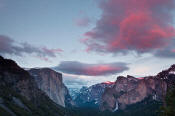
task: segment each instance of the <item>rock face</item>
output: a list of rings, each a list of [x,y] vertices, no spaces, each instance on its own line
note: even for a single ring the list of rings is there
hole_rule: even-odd
[[[76,95],[76,98],[74,100],[77,106],[80,107],[93,107],[91,106],[95,107],[94,106],[98,107],[101,100],[101,97],[105,89],[106,88],[108,87],[109,88],[113,86],[115,84],[112,82],[104,82],[106,83],[101,83],[93,85],[89,87],[82,87],[79,92],[80,93],[76,93],[79,95]]]
[[[38,88],[37,87],[37,86],[33,79],[28,72],[27,72],[18,66],[14,61],[2,58],[1,56],[0,59],[0,85],[10,87],[12,88],[17,92],[24,96],[29,100],[34,100],[37,95],[37,93],[40,93]]]
[[[107,110],[114,111],[118,109],[125,109],[126,107],[126,106],[140,102],[149,97],[150,97],[153,99],[151,100],[162,101],[165,96],[168,88],[171,88],[175,83],[175,65],[172,65],[170,69],[163,71],[157,75],[156,76],[152,76],[141,78],[137,78],[130,76],[125,77],[121,76],[118,77],[116,81],[114,86],[111,88],[106,88],[102,96],[102,100],[100,106],[100,108],[102,111]]]
[[[48,115],[55,116],[64,116],[65,114],[65,109],[58,105],[53,102],[44,92],[39,89],[33,77],[26,71],[17,65],[13,60],[5,59],[4,58],[0,56],[0,110],[0,114],[4,116],[10,115],[15,116],[21,116],[25,115],[26,116],[32,115],[37,116],[50,116]]]
[[[62,74],[55,71],[51,69],[47,68],[43,68],[39,69],[31,69],[27,71],[33,76],[35,81],[36,81],[38,88],[45,92],[50,98],[51,99],[56,103],[64,107],[67,105],[67,106],[73,104],[67,88],[64,84],[62,80]]]
[[[161,79],[167,83],[168,87],[168,89],[170,89],[174,87],[175,85],[175,76],[174,78],[175,74],[175,64],[173,65],[168,69],[161,72],[156,75],[155,78],[157,78]]]

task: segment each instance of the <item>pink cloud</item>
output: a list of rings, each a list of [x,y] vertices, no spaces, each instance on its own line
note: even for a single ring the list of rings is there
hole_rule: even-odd
[[[85,70],[85,74],[86,73],[89,75],[98,75],[110,72],[117,71],[121,70],[120,67],[115,67],[110,65],[104,64],[106,65],[101,64],[103,65],[92,66],[85,68],[84,72]]]
[[[175,49],[170,50],[174,53],[175,53]]]
[[[43,52],[44,52],[54,57],[57,55],[55,54],[59,54],[63,52],[63,50],[59,48],[55,49],[49,49],[45,47],[42,48]]]
[[[112,84],[115,84],[115,82],[107,81],[102,83],[105,84],[110,84],[108,85]]]
[[[51,62],[49,59],[49,58],[41,56],[34,56],[37,58],[43,61],[50,62]]]
[[[61,71],[65,73],[77,75],[83,75],[92,76],[109,75],[113,74],[120,73],[129,69],[127,66],[127,64],[120,62],[109,63],[103,64],[89,64],[73,61],[63,61],[65,62],[61,62],[57,67],[54,68],[57,70]]]
[[[171,12],[175,10],[175,0],[104,0],[100,3],[100,7],[102,10],[102,15],[101,19],[96,22],[96,27],[89,31],[84,34],[86,39],[82,41],[87,46],[87,50],[90,51],[102,52],[113,53],[115,54],[121,52],[135,51],[139,53],[149,52],[153,50],[158,50],[167,47],[171,42],[173,37],[175,37],[175,29],[172,25],[173,16]]]

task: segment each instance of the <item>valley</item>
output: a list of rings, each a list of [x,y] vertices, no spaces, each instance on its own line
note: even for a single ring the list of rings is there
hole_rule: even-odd
[[[161,107],[165,106],[166,100],[167,92],[173,90],[175,83],[175,65],[173,65],[168,69],[161,72],[154,76],[144,77],[142,79],[131,76],[124,77],[122,76],[117,77],[116,82],[105,82],[93,85],[89,87],[83,87],[79,90],[73,89],[69,91],[62,81],[63,79],[62,74],[48,68],[33,69],[29,69],[25,70],[18,66],[13,60],[5,59],[2,57],[0,57],[0,113],[1,115],[24,116],[22,115],[29,116],[37,115],[46,116],[86,116],[92,115],[99,116],[158,116]]]

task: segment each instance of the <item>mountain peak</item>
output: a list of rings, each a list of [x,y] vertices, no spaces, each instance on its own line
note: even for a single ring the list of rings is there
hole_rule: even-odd
[[[172,66],[168,69],[171,71],[175,71],[175,64],[171,65]]]
[[[0,57],[0,60],[4,59],[1,55]]]
[[[29,73],[20,67],[18,65],[15,61],[8,59],[4,59],[1,55],[0,58],[0,73],[10,72],[9,73],[20,75],[15,78],[18,78],[20,80],[26,79],[31,77],[30,76]]]

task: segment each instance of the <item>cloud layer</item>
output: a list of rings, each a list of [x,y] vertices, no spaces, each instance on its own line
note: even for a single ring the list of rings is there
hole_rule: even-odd
[[[33,46],[33,45],[27,43],[23,43],[17,44],[17,42],[16,42],[10,38],[6,36],[0,35],[0,54],[7,54],[21,56],[25,54],[33,54],[37,57],[43,60],[48,60],[48,57],[56,57],[56,54],[58,54],[64,51],[60,49],[59,48],[57,49],[49,49],[45,47],[41,47],[41,48]]]
[[[95,76],[108,75],[120,73],[124,71],[128,70],[127,64],[119,62],[114,63],[102,64],[88,64],[75,61],[63,61],[65,62],[61,62],[57,67],[54,68],[57,70],[61,71],[65,73],[79,75]]]
[[[171,42],[174,37],[175,39],[175,28],[172,26],[173,22],[173,11],[175,11],[175,0],[103,0],[100,4],[100,8],[102,9],[102,15],[100,19],[96,22],[96,27],[89,31],[85,33],[85,39],[81,41],[87,45],[87,51],[92,51],[110,53],[116,54],[117,53],[126,53],[130,51],[134,51],[140,54],[141,53],[156,51],[162,49],[167,48]]]
[[[155,51],[154,54],[155,56],[163,58],[175,58],[175,38],[168,46],[162,49]]]
[[[64,78],[63,79],[64,82],[68,88],[81,88],[83,86],[88,86],[89,82],[88,84],[88,80],[82,78],[78,76],[73,76],[65,74],[63,74]]]

